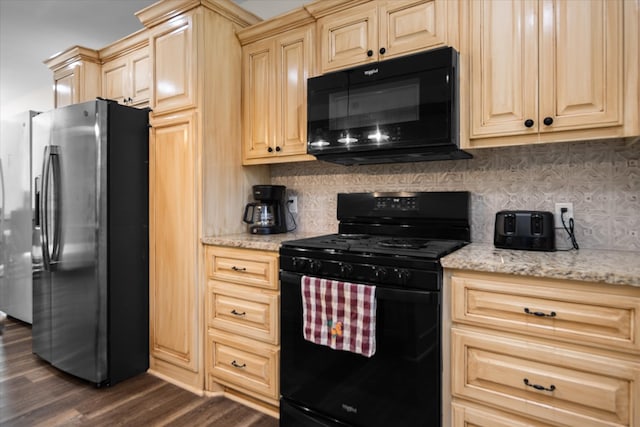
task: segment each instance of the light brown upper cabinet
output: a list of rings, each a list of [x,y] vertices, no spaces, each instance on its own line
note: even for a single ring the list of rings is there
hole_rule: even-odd
[[[465,100],[466,93],[463,85],[461,105],[464,111],[469,104],[468,138],[461,138],[467,148],[596,138],[628,136],[638,132],[637,68],[638,64],[638,11],[632,11],[631,2],[600,0],[579,1],[563,0],[476,0],[463,3],[461,76],[465,79],[468,71],[469,99]],[[625,8],[629,9],[628,13],[636,19],[625,18]],[[626,76],[629,71],[636,77]]]
[[[102,97],[117,101],[122,104],[139,107],[147,106],[150,98],[151,90],[151,78],[150,57],[148,44],[149,38],[147,32],[142,30],[100,51],[100,55],[102,59]]]
[[[108,99],[116,100],[120,103],[135,106],[139,106],[148,102],[150,93],[149,64],[149,60],[148,47],[144,47],[125,56],[103,64],[102,72],[103,96]]]
[[[319,38],[320,72],[323,73],[348,67],[386,59],[449,44],[455,44],[453,40],[449,40],[447,19],[449,14],[455,14],[457,2],[442,0],[396,0],[394,1],[374,1],[324,16],[318,19],[317,24]]]
[[[154,90],[151,107],[156,113],[172,111],[177,109],[195,107],[197,102],[196,95],[197,69],[198,69],[196,48],[193,39],[194,26],[199,25],[193,21],[201,18],[196,14],[182,14],[156,27],[151,31],[150,45],[154,58],[152,70],[152,78]]]
[[[223,0],[181,1],[157,2],[136,14],[148,31],[152,75],[151,128],[149,148],[150,222],[149,226],[150,298],[150,371],[200,394],[204,388],[204,358],[205,332],[203,328],[205,284],[203,237],[246,231],[246,224],[242,223],[241,213],[253,185],[268,180],[268,169],[260,167],[244,168],[241,159],[241,47],[235,31],[258,22],[258,18],[238,7],[235,3]]]
[[[306,25],[253,41],[243,46],[243,79],[242,83],[243,123],[243,164],[248,165],[311,160],[315,158],[306,154],[307,136],[307,78],[312,75],[314,28],[312,24]],[[250,37],[256,32],[256,28],[251,28],[245,33],[238,34],[241,40],[245,37]]]
[[[101,68],[99,56],[97,51],[79,46],[75,46],[44,61],[45,64],[53,73],[54,108],[62,107],[68,105],[92,100],[100,95],[100,70]]]

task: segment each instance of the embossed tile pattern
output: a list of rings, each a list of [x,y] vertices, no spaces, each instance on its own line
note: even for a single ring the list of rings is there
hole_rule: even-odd
[[[336,206],[336,194],[340,192],[398,191],[433,191],[466,190],[472,192],[472,242],[493,243],[495,212],[505,209],[524,209],[554,211],[555,202],[572,202],[574,206],[576,235],[581,248],[640,251],[640,140],[619,140],[577,142],[483,149],[471,151],[475,158],[469,160],[359,166],[346,167],[318,161],[271,166],[272,183],[286,186],[291,193],[298,195],[297,231],[313,233],[332,233],[337,231]],[[563,230],[557,230],[558,248],[569,247]]]

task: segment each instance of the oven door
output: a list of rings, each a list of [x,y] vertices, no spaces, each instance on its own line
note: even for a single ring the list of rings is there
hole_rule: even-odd
[[[303,338],[303,325],[300,274],[281,271],[281,368],[280,385],[282,398],[280,426],[331,426],[344,424],[365,427],[400,425],[423,426],[440,425],[441,383],[440,293],[377,287],[376,352],[371,358],[314,344]]]

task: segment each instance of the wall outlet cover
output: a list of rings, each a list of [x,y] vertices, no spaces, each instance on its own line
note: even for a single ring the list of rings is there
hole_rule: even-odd
[[[289,211],[292,213],[296,213],[298,212],[297,197],[298,196],[289,196]]]
[[[567,212],[564,214],[564,218],[565,224],[568,228],[570,218],[574,218],[573,203],[567,202],[565,203],[555,203],[555,207],[554,218],[556,228],[563,228],[561,213],[562,208],[566,208]]]

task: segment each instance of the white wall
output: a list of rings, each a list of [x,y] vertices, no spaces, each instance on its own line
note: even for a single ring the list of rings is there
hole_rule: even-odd
[[[53,109],[53,91],[52,87],[53,81],[51,81],[51,84],[42,86],[35,87],[33,90],[9,102],[5,103],[0,106],[0,119],[5,120],[14,116],[22,112],[30,110],[44,112]]]

